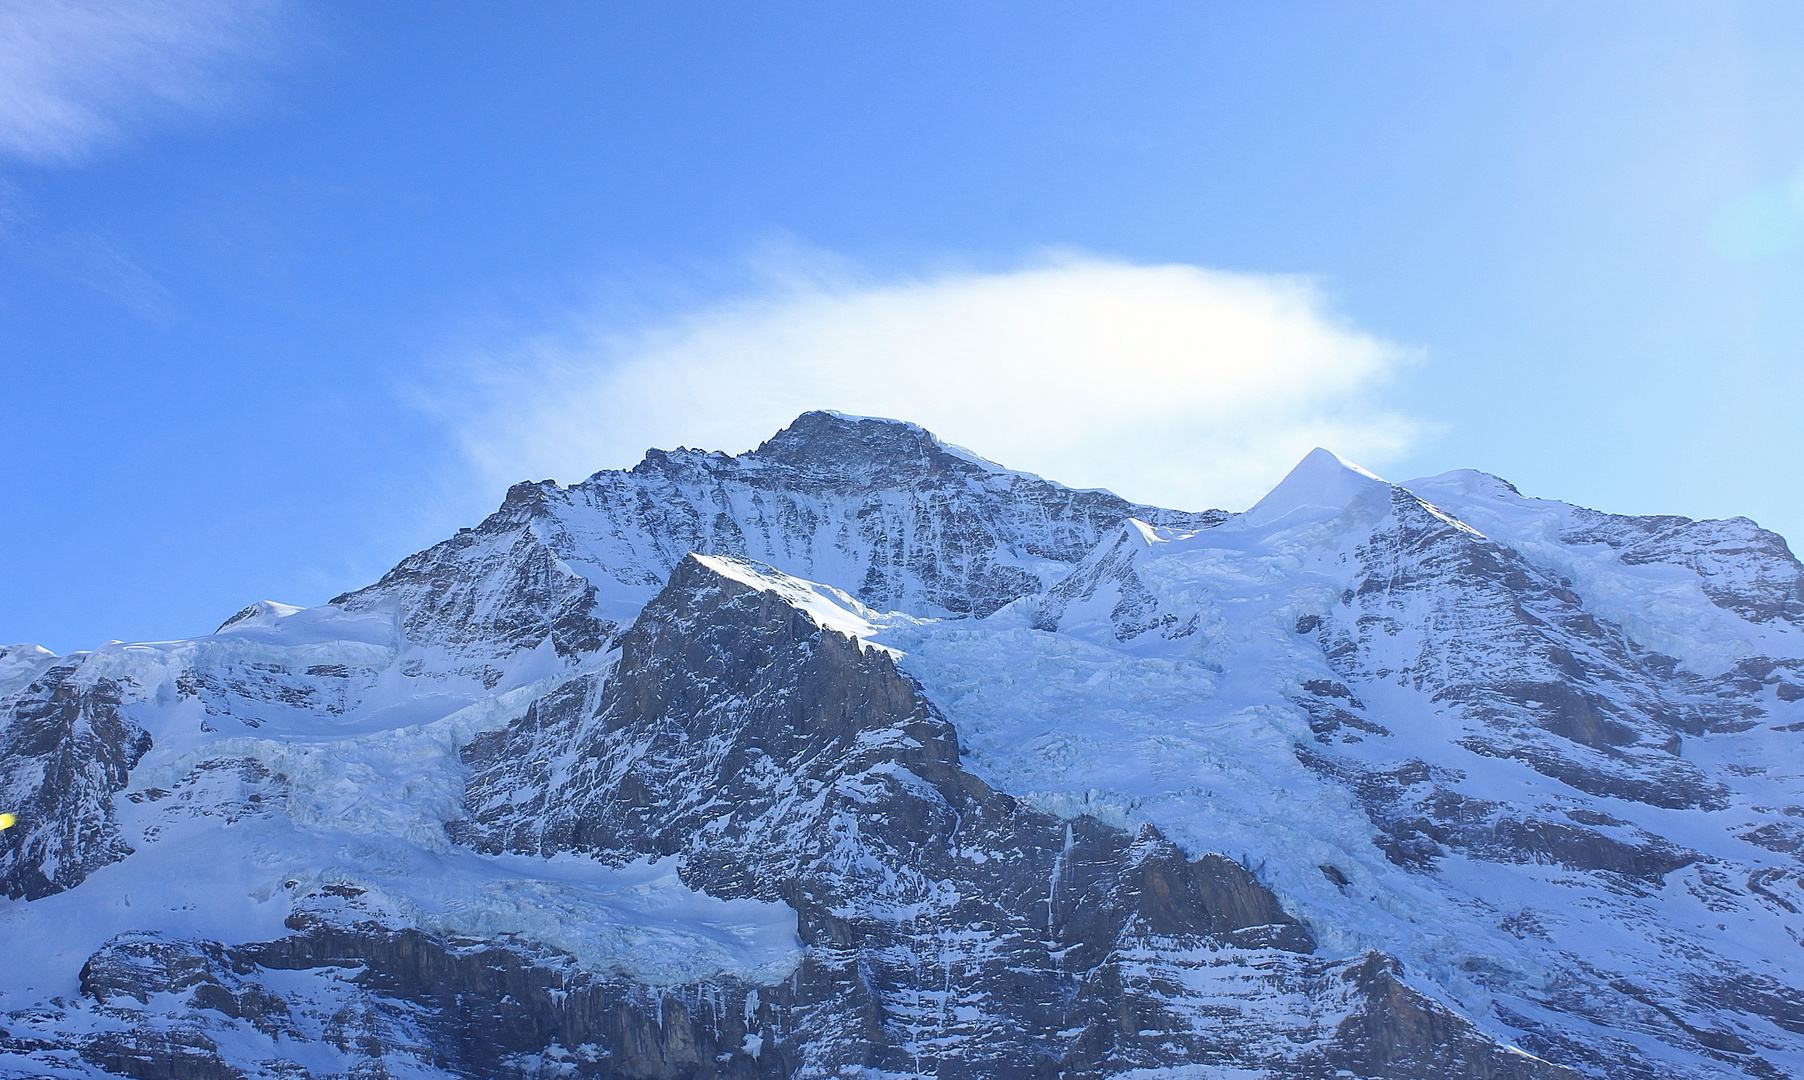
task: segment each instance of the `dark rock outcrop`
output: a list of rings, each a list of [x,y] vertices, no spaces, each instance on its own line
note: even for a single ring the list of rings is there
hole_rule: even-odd
[[[1757,624],[1777,619],[1804,626],[1804,569],[1781,535],[1762,528],[1746,517],[1715,520],[1694,520],[1674,515],[1628,516],[1575,508],[1572,526],[1559,538],[1566,544],[1604,543],[1617,551],[1620,561],[1628,566],[1660,563],[1684,567],[1698,574],[1704,593],[1715,603]]]
[[[605,687],[575,683],[539,701],[519,722],[470,746],[469,818],[453,835],[478,849],[551,853],[574,850],[620,862],[647,855],[679,858],[684,881],[717,896],[781,900],[795,907],[809,955],[790,983],[764,992],[784,1018],[779,1044],[806,1077],[855,1068],[949,1076],[1102,1076],[1135,1067],[1239,1061],[1305,1075],[1330,1075],[1329,1061],[1362,1062],[1354,1034],[1310,1037],[1294,1029],[1297,1017],[1248,1008],[1231,1020],[1185,989],[1187,970],[1228,967],[1255,983],[1326,998],[1342,967],[1310,959],[1311,937],[1249,872],[1220,855],[1191,859],[1148,827],[1133,836],[1089,818],[1061,821],[994,790],[960,767],[957,735],[884,651],[823,626],[776,591],[745,581],[768,571],[689,558],[623,639],[621,661]],[[1318,1052],[1317,1065],[1268,1045],[1282,1033]],[[1551,1066],[1523,1057],[1527,1071],[1470,1075],[1556,1075]],[[1462,1027],[1505,1063],[1504,1050]]]
[[[653,451],[634,469],[514,486],[492,516],[321,610],[252,604],[210,636],[58,659],[40,649],[0,649],[0,794],[21,824],[0,836],[0,877],[21,924],[41,928],[130,877],[92,872],[139,849],[259,863],[295,830],[332,838],[255,882],[257,903],[292,906],[285,936],[256,941],[186,938],[139,896],[145,929],[114,938],[39,999],[9,991],[0,1027],[0,1076],[745,1078],[1195,1075],[1566,1078],[1777,1077],[1799,1067],[1804,1007],[1785,952],[1804,937],[1804,800],[1787,765],[1804,725],[1804,571],[1781,539],[1742,519],[1625,518],[1524,498],[1492,477],[1431,480],[1468,509],[1456,512],[1318,453],[1285,495],[1244,516],[1159,510],[995,467],[908,424],[810,412],[753,452]],[[569,870],[570,859],[662,863],[704,894],[793,910],[803,950],[789,974],[786,924],[772,965],[701,978],[556,937],[559,913],[613,911],[608,885],[568,908],[527,893]],[[495,874],[495,895],[448,877],[409,892],[440,858]],[[1230,821],[1241,860],[1179,847],[1144,819],[1189,842]],[[966,767],[956,723],[987,743],[978,761],[1003,792]],[[1149,738],[1103,768],[1084,765],[1136,726]],[[874,623],[907,658],[835,629]],[[150,741],[160,778],[127,786]],[[1046,709],[1009,709],[1008,693],[1032,694]],[[623,933],[670,933],[625,914]],[[852,601],[940,621],[880,616]]]
[[[119,829],[112,797],[126,786],[131,770],[152,745],[149,734],[121,714],[121,687],[113,679],[82,679],[78,661],[50,666],[10,703],[0,735],[0,804],[19,818],[17,826],[0,833],[0,886],[9,898],[37,899],[78,885],[89,873],[132,853]]]
[[[1392,511],[1355,551],[1363,577],[1342,599],[1341,609],[1314,629],[1326,657],[1345,683],[1396,682],[1456,708],[1471,724],[1460,744],[1478,755],[1515,759],[1580,791],[1671,808],[1720,809],[1726,805],[1727,790],[1671,750],[1675,738],[1748,726],[1759,710],[1744,700],[1721,696],[1712,681],[1673,670],[1671,661],[1636,646],[1620,629],[1601,622],[1567,586],[1512,551],[1479,535],[1401,488],[1393,488]],[[1409,626],[1418,649],[1397,671],[1372,658],[1391,654],[1391,638]]]

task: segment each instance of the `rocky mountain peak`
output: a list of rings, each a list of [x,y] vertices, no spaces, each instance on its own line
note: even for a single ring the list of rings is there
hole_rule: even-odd
[[[1804,979],[1788,942],[1804,941],[1803,573],[1784,540],[1748,521],[1620,516],[1532,497],[1476,471],[1394,485],[1322,449],[1310,454],[1252,512],[1183,514],[1002,469],[906,423],[810,412],[752,452],[652,451],[634,469],[515,486],[495,514],[324,607],[253,604],[211,635],[55,657],[31,647],[0,648],[0,793],[20,820],[0,841],[0,1075],[615,1080],[1174,1077],[1693,1080],[1804,1075]]]
[[[755,450],[736,456],[696,450],[652,451],[633,469],[602,471],[567,489],[550,481],[516,484],[498,511],[477,527],[405,560],[374,586],[333,600],[349,610],[394,609],[410,641],[450,646],[457,669],[490,681],[497,660],[547,643],[569,664],[606,646],[689,553],[742,555],[842,589],[874,608],[924,615],[987,615],[1017,598],[1041,592],[1092,549],[1100,535],[1132,515],[1160,524],[1200,527],[1225,519],[1223,512],[1186,513],[1133,504],[1105,491],[1076,490],[988,463],[911,423],[810,411]]]
[[[843,483],[892,484],[917,479],[927,473],[948,470],[974,471],[982,469],[974,455],[954,453],[929,431],[912,423],[881,418],[850,416],[832,411],[814,411],[802,414],[794,422],[745,456],[747,464],[790,469],[825,480],[836,479]],[[1004,471],[991,464],[986,471]]]
[[[1000,467],[946,444],[917,424],[881,418],[852,416],[832,411],[814,411],[806,413],[751,451],[736,455],[696,449],[650,450],[629,473],[646,479],[736,476],[766,488],[789,486],[847,495],[875,489],[913,487],[948,474],[1008,473]],[[602,472],[590,480],[604,482],[612,473]]]

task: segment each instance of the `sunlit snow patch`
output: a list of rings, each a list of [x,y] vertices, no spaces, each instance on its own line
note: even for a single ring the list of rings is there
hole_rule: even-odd
[[[761,591],[770,592],[809,615],[819,625],[865,641],[879,632],[879,622],[908,620],[907,616],[896,615],[882,616],[840,589],[787,575],[768,567],[725,556],[695,555],[697,561],[722,576]]]

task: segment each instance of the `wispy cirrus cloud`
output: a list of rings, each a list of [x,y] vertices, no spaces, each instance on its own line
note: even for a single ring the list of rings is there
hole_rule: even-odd
[[[129,135],[136,126],[174,113],[228,109],[245,75],[273,57],[289,17],[288,0],[9,0],[0,6],[0,156],[40,165],[67,164],[85,159],[98,149]]]
[[[1250,505],[1316,444],[1379,467],[1416,443],[1428,426],[1382,406],[1378,391],[1415,354],[1345,323],[1308,279],[1223,272],[1182,264],[1147,265],[1087,254],[1053,253],[1004,271],[953,270],[880,280],[824,260],[789,260],[739,296],[626,326],[598,315],[571,329],[465,355],[433,399],[489,482],[552,476],[569,481],[601,468],[629,465],[649,446],[747,450],[805,410],[819,408],[913,420],[996,461],[1075,485],[1108,487],[1131,498],[1190,508]]]

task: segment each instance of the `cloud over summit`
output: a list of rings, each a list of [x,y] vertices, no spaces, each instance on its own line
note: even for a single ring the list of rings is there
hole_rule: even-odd
[[[775,274],[761,290],[645,324],[542,337],[480,355],[461,390],[441,399],[469,453],[492,482],[553,475],[565,481],[636,461],[647,447],[687,445],[737,452],[749,448],[804,411],[817,408],[909,419],[999,462],[1079,486],[1108,487],[1127,497],[1189,508],[1249,505],[1313,446],[1326,445],[1349,457],[1377,465],[1401,453],[1424,430],[1421,424],[1381,407],[1375,393],[1410,356],[1406,351],[1342,322],[1308,280],[1064,254],[1002,272],[953,271],[875,281],[849,273]]]

